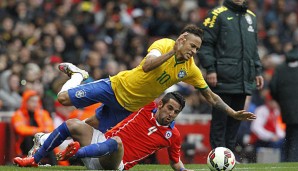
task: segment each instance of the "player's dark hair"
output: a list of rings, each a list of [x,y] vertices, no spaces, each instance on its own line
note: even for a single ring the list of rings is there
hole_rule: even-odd
[[[190,25],[185,26],[181,32],[180,34],[182,34],[186,32],[193,34],[199,37],[203,40],[203,36],[204,32],[203,29],[202,29],[199,27],[193,24],[188,24]]]
[[[176,92],[170,92],[166,94],[162,99],[163,104],[165,104],[171,99],[173,99],[180,104],[181,108],[181,111],[185,106],[185,99],[180,93]]]

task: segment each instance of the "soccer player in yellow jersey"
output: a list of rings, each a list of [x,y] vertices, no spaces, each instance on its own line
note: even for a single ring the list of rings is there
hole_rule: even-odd
[[[66,105],[73,105],[78,108],[85,107],[95,103],[101,102],[103,104],[96,110],[96,114],[92,117],[87,119],[85,122],[103,132],[105,132],[133,112],[148,104],[163,93],[169,87],[181,81],[192,85],[201,92],[208,102],[216,108],[225,112],[229,115],[240,120],[252,120],[256,118],[254,114],[243,110],[239,111],[235,111],[223,102],[220,97],[212,92],[206,83],[199,68],[195,64],[193,57],[199,49],[202,43],[203,31],[198,27],[194,25],[187,25],[182,31],[176,41],[171,39],[165,38],[155,41],[149,48],[146,56],[137,67],[131,70],[123,71],[114,76],[89,83],[80,86],[81,81],[88,78],[88,73],[69,63],[61,63],[58,68],[65,73],[71,78],[63,86],[61,90],[58,94],[58,99],[61,104]]]

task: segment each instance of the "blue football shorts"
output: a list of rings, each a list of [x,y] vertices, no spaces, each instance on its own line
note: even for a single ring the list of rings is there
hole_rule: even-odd
[[[102,79],[92,82],[85,84],[80,85],[70,89],[68,91],[69,96],[72,103],[76,108],[83,108],[90,105],[100,102],[103,104],[95,111],[97,119],[99,120],[99,124],[98,128],[101,132],[105,132],[109,129],[114,126],[125,118],[133,112],[127,110],[119,104],[116,98],[111,86],[111,82],[109,78]]]

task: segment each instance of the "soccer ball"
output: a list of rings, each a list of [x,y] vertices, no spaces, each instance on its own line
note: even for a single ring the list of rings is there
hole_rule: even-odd
[[[233,153],[230,149],[223,147],[218,147],[214,149],[208,154],[207,160],[207,164],[211,171],[230,171],[234,168],[236,160],[235,161],[235,157]]]

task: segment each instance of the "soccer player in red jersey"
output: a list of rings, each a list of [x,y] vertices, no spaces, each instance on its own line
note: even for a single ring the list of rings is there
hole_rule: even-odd
[[[157,104],[153,102],[138,110],[111,129],[104,134],[88,125],[84,122],[77,119],[71,119],[67,121],[55,130],[45,141],[39,150],[35,153],[33,157],[20,158],[18,157],[13,160],[18,166],[36,166],[39,161],[51,150],[58,145],[70,135],[76,142],[72,143],[63,151],[57,154],[57,160],[65,160],[74,155],[78,158],[82,158],[85,165],[88,169],[113,169],[125,170],[129,169],[135,165],[141,160],[152,154],[162,148],[167,148],[169,157],[171,161],[171,166],[174,170],[183,171],[187,170],[184,166],[180,159],[181,140],[179,131],[175,126],[174,120],[185,106],[185,99],[178,92],[172,92],[166,94]],[[81,149],[79,145],[83,146]]]

